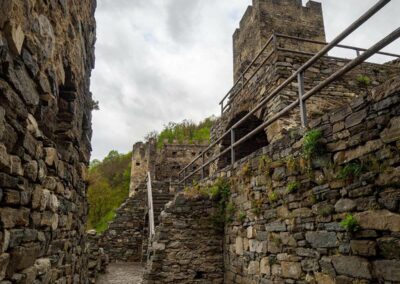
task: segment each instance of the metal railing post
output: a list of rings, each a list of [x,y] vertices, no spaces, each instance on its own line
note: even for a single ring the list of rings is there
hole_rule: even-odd
[[[235,150],[233,146],[235,142],[235,130],[233,129],[231,129],[231,160],[232,168],[235,162]]]
[[[299,101],[300,115],[301,119],[301,123],[302,127],[306,127],[308,126],[307,119],[307,115],[306,104],[304,100],[303,101],[303,96],[305,92],[304,85],[304,72],[300,72],[297,79],[298,81],[298,87]]]
[[[184,170],[183,177],[184,187],[186,187],[186,167]]]
[[[154,213],[153,205],[152,186],[151,177],[150,172],[148,172],[147,185],[148,201],[148,205],[149,213],[148,211],[149,217],[149,237],[150,241],[151,241],[155,233]]]
[[[361,55],[360,50],[356,49],[357,58],[358,57]]]
[[[224,103],[225,102],[221,101],[221,116],[222,116],[224,109]]]
[[[201,168],[202,166],[201,171],[201,178],[204,179],[205,174],[205,170],[204,166],[205,162],[205,154],[203,151],[202,156],[202,161]]]
[[[278,47],[277,36],[274,30],[273,35],[273,43],[274,51],[277,51]]]

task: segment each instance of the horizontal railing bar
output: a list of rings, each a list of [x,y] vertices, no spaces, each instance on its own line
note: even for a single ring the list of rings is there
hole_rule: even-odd
[[[309,91],[303,96],[303,100],[306,100],[314,94],[319,91],[323,88],[328,85],[339,77],[348,72],[375,54],[380,50],[390,44],[396,40],[400,37],[400,27],[399,27],[383,39],[367,50],[359,56],[347,64],[342,68],[333,74],[318,85]]]
[[[277,37],[284,38],[292,39],[296,40],[301,41],[318,44],[325,45],[329,44],[326,42],[309,39],[298,37],[282,34],[276,34]],[[339,44],[335,46],[337,47],[346,49],[350,49],[358,51],[365,51],[368,49],[352,46]],[[391,53],[385,52],[377,52],[376,54],[384,55],[394,57],[399,57],[400,59],[400,55],[398,54]]]
[[[400,37],[400,27],[369,49],[359,56],[347,64],[308,92],[301,98],[305,101],[313,95],[354,68],[362,63],[378,51],[391,43]],[[272,123],[284,115],[298,105],[300,99],[296,99],[295,101],[268,120],[233,144],[233,147],[236,147],[247,140]]]
[[[370,18],[391,1],[392,0],[381,0],[373,6],[339,35],[304,64],[269,95],[265,98],[252,110],[236,123],[219,138],[210,145],[204,152],[209,150],[230,133],[231,130],[236,128],[246,121],[246,120],[263,106],[272,98],[281,91],[296,78],[298,74],[304,71],[308,68],[324,55],[326,54],[340,42]],[[264,128],[267,123],[271,123],[280,117],[277,115],[281,115],[291,110],[296,104],[295,104],[297,100],[281,111],[276,115],[273,116],[274,120],[271,122],[272,118],[267,121],[226,149],[219,155],[216,156],[219,157],[233,148],[240,142],[247,141],[243,139],[255,135],[254,131]],[[192,165],[194,162],[192,161],[189,165],[184,168],[180,173]],[[197,161],[201,154],[193,160]],[[188,178],[184,178],[184,181]],[[216,158],[211,160],[216,160]]]
[[[294,53],[300,54],[303,55],[311,56],[315,55],[315,53],[300,51],[284,48],[278,48],[279,51]],[[320,58],[329,58],[342,61],[348,61],[352,59],[348,59],[341,57],[337,57],[328,55],[324,55]]]

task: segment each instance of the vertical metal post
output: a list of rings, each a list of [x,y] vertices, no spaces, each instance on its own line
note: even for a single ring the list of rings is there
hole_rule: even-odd
[[[358,57],[361,55],[360,50],[356,49],[357,58]]]
[[[221,116],[223,114],[224,110],[224,103],[222,100],[221,105]]]
[[[184,187],[186,187],[186,169],[185,167],[183,175],[184,183]]]
[[[275,31],[273,31],[273,43],[274,51],[277,51],[278,46],[277,37]]]
[[[306,105],[304,101],[303,100],[303,96],[305,92],[304,87],[304,72],[300,72],[298,75],[298,85],[299,103],[300,111],[301,123],[302,127],[306,127],[308,126],[307,117]]]
[[[232,168],[235,162],[235,150],[233,146],[233,145],[235,142],[235,133],[234,129],[231,129],[231,160]]]
[[[148,177],[147,184],[148,202],[148,206],[149,212],[148,211],[149,217],[149,235],[150,241],[151,241],[155,233],[154,213],[153,205],[152,186],[151,177],[150,172],[147,173]]]
[[[244,87],[244,74],[242,74],[241,80],[242,82],[241,87],[241,91],[243,91]]]
[[[201,178],[204,179],[205,174],[205,170],[204,166],[205,162],[205,154],[203,151],[202,155],[202,159],[201,170]]]

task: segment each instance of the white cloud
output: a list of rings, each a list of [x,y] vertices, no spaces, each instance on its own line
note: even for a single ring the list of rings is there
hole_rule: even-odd
[[[93,74],[91,86],[95,99],[100,101],[100,111],[94,112],[93,119],[94,135],[92,140],[93,146],[92,158],[103,158],[112,148],[122,152],[128,152],[135,141],[140,140],[149,132],[155,129],[160,131],[162,126],[170,121],[180,121],[185,118],[193,119],[197,121],[212,114],[219,114],[218,102],[232,85],[232,35],[251,0],[99,0],[96,14],[97,24],[96,67]],[[330,40],[376,2],[375,0],[322,0],[328,40]],[[400,1],[393,1],[378,15],[373,17],[370,22],[348,39],[345,43],[368,47],[398,26],[399,22],[396,12],[400,10]],[[394,52],[399,49],[399,44],[391,46],[388,50]]]

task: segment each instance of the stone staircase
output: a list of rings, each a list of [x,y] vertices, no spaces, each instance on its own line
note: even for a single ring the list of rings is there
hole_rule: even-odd
[[[167,203],[173,199],[174,195],[175,194],[170,193],[160,192],[153,192],[153,203],[154,213],[155,225],[156,227],[159,223],[159,217],[164,208],[164,207]]]

